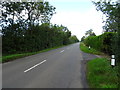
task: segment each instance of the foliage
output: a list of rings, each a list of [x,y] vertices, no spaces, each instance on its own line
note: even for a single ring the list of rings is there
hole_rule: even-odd
[[[112,42],[113,47],[112,50],[114,51],[116,58],[116,63],[119,67],[120,65],[120,5],[119,1],[113,2],[110,0],[107,2],[106,0],[103,2],[102,0],[98,2],[93,2],[97,8],[97,10],[98,10],[102,11],[105,16],[106,14],[106,18],[107,18],[105,22],[104,20],[105,24],[104,28],[103,28],[105,32],[117,32],[116,36],[113,38],[114,42],[113,44]],[[119,74],[120,70],[120,66],[119,68],[118,75],[120,77],[120,73]],[[119,83],[120,82],[120,79],[119,77]],[[120,87],[120,83],[119,84]]]
[[[29,52],[33,52],[42,50],[47,48],[51,48],[57,46],[66,45],[70,43],[74,43],[77,42],[76,38],[72,38],[71,36],[71,32],[69,30],[65,30],[65,27],[62,26],[62,29],[60,26],[45,24],[40,25],[42,26],[36,26],[32,27],[32,34],[30,31],[26,31],[24,34],[24,36],[10,35],[11,36],[6,35],[2,36],[3,40],[3,54],[11,54],[16,53]],[[7,34],[9,31],[8,29],[8,31]]]
[[[80,49],[84,52],[94,54],[101,55],[102,53],[101,52],[96,50],[93,48],[88,49],[90,48],[88,47],[83,43],[81,41],[80,45]]]
[[[85,38],[85,37],[84,35],[81,39],[81,42],[83,42]]]
[[[113,3],[111,0],[107,1],[109,2],[105,1],[102,1],[102,0],[98,2],[93,2],[95,5],[97,10],[99,11],[99,10],[103,12],[103,13],[106,17],[107,19],[103,22],[105,22],[105,26],[102,28],[106,31],[104,32],[117,32],[118,28],[119,30],[118,25],[118,20],[120,16],[119,13],[119,8],[120,4],[114,1]]]
[[[107,32],[103,34],[98,36],[90,36],[85,39],[84,42],[86,45],[91,47],[95,49],[103,52],[111,55],[112,54],[114,54],[114,50],[113,52],[112,47],[113,38],[116,34],[111,32]],[[99,46],[98,47],[98,45],[99,45]]]
[[[0,2],[0,8],[2,12],[2,16],[0,16],[0,25],[2,28],[2,37],[3,45],[2,49],[3,51],[3,55],[20,53],[33,52],[39,51],[45,49],[63,45],[66,45],[75,42],[77,42],[75,38],[69,38],[71,37],[71,33],[68,29],[68,28],[62,25],[61,26],[55,25],[50,24],[50,20],[55,12],[55,7],[54,7],[47,2],[9,2],[5,1],[7,2]]]
[[[112,68],[110,65],[110,60],[109,60],[105,58],[97,58],[93,60],[92,60],[87,63],[87,71],[88,69],[87,75],[87,79],[90,86],[90,88],[118,88],[118,80],[117,71],[118,67],[116,67]]]
[[[85,36],[88,36],[86,37],[91,36],[96,36],[92,29],[91,29],[87,31],[86,30]]]
[[[39,53],[45,52],[55,49],[60,48],[64,46],[66,45],[63,45],[63,46],[59,46],[51,48],[46,49],[36,52],[31,52],[18,54],[13,54],[2,56],[2,59],[0,59],[0,62],[4,63],[5,62],[6,62],[20,58],[27,56],[33,55]]]
[[[70,43],[72,43],[79,42],[78,38],[74,35],[69,38]]]
[[[92,36],[96,36],[96,35],[91,28],[90,30],[89,30],[85,32],[85,37],[84,35],[81,39],[81,42],[83,42],[86,37]]]
[[[114,2],[116,1],[112,2],[111,0],[107,1],[109,2],[105,1],[93,2],[95,5],[97,10],[99,11],[99,10],[103,12],[104,16],[105,14],[107,19],[105,19],[107,20],[103,22],[105,22],[104,31],[107,32],[117,32],[116,36],[113,38],[115,42],[114,41],[115,45],[113,43],[114,48],[113,46],[113,49],[115,52],[117,58],[118,56],[117,60],[118,58],[117,62],[119,62],[120,60],[119,61],[120,57],[120,36],[119,38],[120,34],[120,13],[119,15],[120,11],[120,3],[116,2],[118,1]]]

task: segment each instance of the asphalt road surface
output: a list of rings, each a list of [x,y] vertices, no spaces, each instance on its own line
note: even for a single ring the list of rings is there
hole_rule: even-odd
[[[86,61],[97,57],[97,56],[89,54],[83,53],[79,48],[79,43],[77,43],[75,44],[69,45],[64,47],[53,50],[30,56],[29,56],[22,58],[9,62],[3,64],[2,67],[2,74],[3,78],[2,83],[2,88],[88,88],[88,87],[85,75],[86,71]]]

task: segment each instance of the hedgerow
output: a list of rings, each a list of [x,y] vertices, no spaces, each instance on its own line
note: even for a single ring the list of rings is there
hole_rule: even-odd
[[[84,42],[86,46],[90,46],[90,47],[100,51],[104,52],[108,54],[113,54],[114,53],[113,49],[114,47],[113,43],[114,45],[113,41],[114,43],[114,36],[117,34],[113,32],[105,32],[104,34],[97,36],[88,36],[84,41]]]

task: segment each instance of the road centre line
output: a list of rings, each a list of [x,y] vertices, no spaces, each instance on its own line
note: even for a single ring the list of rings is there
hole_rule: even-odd
[[[37,64],[26,70],[23,72],[27,72],[36,67],[45,62],[47,61],[45,60],[43,60],[43,61]]]
[[[59,52],[61,53],[65,51],[63,50],[61,51]]]

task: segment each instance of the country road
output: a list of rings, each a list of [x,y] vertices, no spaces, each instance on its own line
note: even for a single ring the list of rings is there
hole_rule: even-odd
[[[9,62],[3,64],[2,67],[2,74],[3,78],[2,83],[3,88],[86,88],[88,87],[85,76],[85,68],[86,60],[89,60],[97,57],[97,56],[89,54],[83,53],[79,48],[79,43],[75,43],[64,47],[53,50],[30,56],[29,56],[22,58]]]

